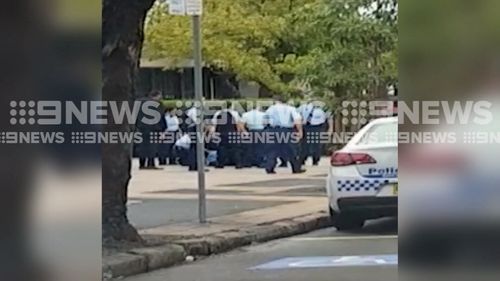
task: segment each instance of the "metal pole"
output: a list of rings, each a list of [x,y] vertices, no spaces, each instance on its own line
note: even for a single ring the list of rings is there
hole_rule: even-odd
[[[197,127],[197,144],[196,148],[197,154],[198,179],[199,199],[199,223],[206,223],[206,203],[205,180],[205,166],[204,143],[204,139],[203,112],[204,108],[203,103],[202,58],[201,25],[201,16],[195,14],[192,19],[193,25],[193,47],[194,69],[194,79],[196,100],[199,106],[198,111],[200,118]]]
[[[212,77],[210,77],[210,92],[211,100],[214,100],[215,98],[215,91],[214,78]]]

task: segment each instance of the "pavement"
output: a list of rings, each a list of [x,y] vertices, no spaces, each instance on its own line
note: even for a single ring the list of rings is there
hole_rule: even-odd
[[[257,225],[311,214],[327,210],[327,201],[324,188],[329,166],[328,158],[324,158],[318,166],[307,166],[307,173],[293,175],[290,168],[277,168],[277,174],[271,175],[266,174],[263,169],[249,168],[237,170],[233,166],[222,169],[211,168],[206,174],[207,206],[207,215],[209,224],[201,227],[198,223],[198,209],[197,172],[188,172],[186,167],[178,166],[165,166],[163,170],[139,170],[137,161],[133,161],[132,177],[129,187],[128,215],[131,222],[144,235],[185,235],[200,236],[247,226]]]
[[[397,235],[397,220],[389,218],[369,222],[363,229],[356,232],[338,232],[333,228],[329,228],[303,235],[278,240],[258,245],[241,248],[225,254],[217,255],[177,266],[127,278],[124,280],[131,281],[161,281],[165,280],[188,281],[253,281],[257,280],[288,281],[301,281],[306,280],[323,281],[356,281],[360,280],[383,281],[398,280],[397,259],[398,250]]]
[[[310,166],[305,174],[292,174],[290,168],[277,168],[277,174],[269,175],[262,169],[253,168],[239,169],[232,167],[221,169],[211,169],[206,175],[207,205],[207,224],[199,224],[197,216],[198,212],[197,173],[187,171],[187,167],[177,166],[165,166],[163,170],[139,170],[137,161],[133,162],[132,177],[129,187],[128,218],[147,242],[145,246],[137,248],[131,245],[117,249],[108,249],[103,252],[103,278],[108,279],[134,275],[167,267],[183,262],[186,256],[202,257],[226,252],[236,248],[305,233],[330,226],[325,189],[325,181],[330,162],[325,157],[318,166]]]
[[[327,198],[325,192],[325,180],[330,166],[328,158],[324,158],[318,166],[305,166],[309,170],[303,174],[292,174],[289,168],[277,168],[277,174],[269,175],[261,169],[253,168],[236,170],[233,166],[222,169],[211,169],[206,175],[207,205],[208,223],[199,225],[197,217],[197,173],[187,171],[186,167],[176,166],[167,166],[162,170],[139,170],[137,161],[133,163],[132,178],[129,188],[129,219],[149,244],[143,247],[118,249],[104,252],[103,263],[103,280],[121,278],[149,272],[154,274],[140,276],[146,280],[305,280],[306,275],[295,275],[293,271],[303,268],[305,272],[323,267],[325,272],[334,271],[346,276],[345,280],[362,280],[347,278],[356,267],[372,263],[370,268],[363,267],[359,272],[365,272],[367,277],[373,277],[380,273],[380,279],[373,278],[369,280],[391,280],[393,265],[397,260],[394,234],[397,228],[383,223],[368,226],[360,233],[340,233],[331,228],[300,239],[295,238],[248,248],[227,255],[217,256],[233,250],[287,237],[295,236],[330,227]],[[185,263],[194,258],[202,261],[181,266],[156,274],[155,271]],[[329,274],[319,273],[317,280],[331,280]],[[347,268],[337,267],[347,262],[358,264]],[[388,237],[377,238],[380,232],[392,234]],[[184,268],[191,268],[184,272]],[[352,273],[359,277],[359,273]]]

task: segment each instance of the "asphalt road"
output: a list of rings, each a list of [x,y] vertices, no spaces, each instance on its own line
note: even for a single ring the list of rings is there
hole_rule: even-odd
[[[397,219],[383,219],[369,222],[365,228],[354,233],[338,232],[333,228],[325,229],[302,236],[298,236],[244,248],[225,254],[211,257],[163,270],[128,278],[127,281],[163,281],[167,280],[184,281],[289,281],[357,281],[362,280],[379,281],[387,281],[398,280],[397,261]]]

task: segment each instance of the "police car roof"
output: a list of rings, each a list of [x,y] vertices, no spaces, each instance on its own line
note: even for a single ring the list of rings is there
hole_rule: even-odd
[[[398,122],[398,118],[399,117],[396,116],[392,117],[384,117],[375,119],[371,121],[358,131],[347,143],[341,150],[341,151],[348,150],[352,148],[360,146],[358,144],[360,140],[365,134],[368,130],[374,126],[382,124],[388,124]]]
[[[396,116],[392,117],[386,117],[378,118],[373,120],[368,124],[378,124],[389,123],[398,122],[398,117]]]

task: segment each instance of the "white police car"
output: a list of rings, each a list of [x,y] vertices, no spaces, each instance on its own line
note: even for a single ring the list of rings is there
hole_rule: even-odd
[[[369,123],[357,133],[353,137],[342,149],[333,153],[331,157],[331,164],[326,187],[329,200],[329,208],[333,223],[337,229],[342,230],[361,228],[366,220],[389,216],[397,216],[398,194],[398,141],[397,137],[398,127],[398,117],[378,118]]]

